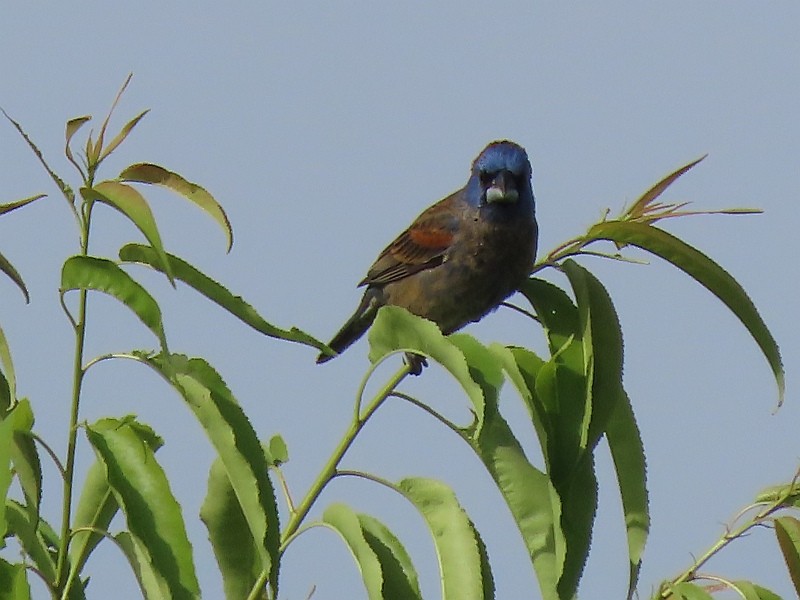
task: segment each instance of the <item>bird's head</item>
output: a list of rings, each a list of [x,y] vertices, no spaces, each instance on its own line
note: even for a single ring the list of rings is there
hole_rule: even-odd
[[[504,140],[490,143],[473,162],[471,177],[467,185],[467,195],[470,201],[478,205],[533,204],[533,195],[531,185],[532,169],[525,149],[513,142]]]

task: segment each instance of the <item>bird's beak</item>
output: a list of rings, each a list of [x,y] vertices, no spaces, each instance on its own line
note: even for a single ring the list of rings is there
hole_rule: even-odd
[[[513,175],[508,171],[504,171],[499,172],[486,190],[485,196],[487,203],[512,203],[518,200],[519,195]]]

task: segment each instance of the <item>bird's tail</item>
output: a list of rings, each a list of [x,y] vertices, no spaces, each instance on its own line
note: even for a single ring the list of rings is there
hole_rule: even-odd
[[[360,304],[354,313],[328,344],[337,354],[320,353],[316,360],[318,364],[325,362],[340,354],[359,339],[371,325],[375,318],[378,309],[382,304],[378,290],[373,288],[367,290],[362,299]]]

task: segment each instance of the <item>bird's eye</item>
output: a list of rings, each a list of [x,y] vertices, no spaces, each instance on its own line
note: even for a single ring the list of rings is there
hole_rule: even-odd
[[[485,171],[480,171],[479,175],[480,181],[483,187],[487,187],[493,182],[494,176],[492,173]]]

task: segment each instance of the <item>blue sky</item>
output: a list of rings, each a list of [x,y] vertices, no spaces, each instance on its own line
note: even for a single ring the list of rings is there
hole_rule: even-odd
[[[117,112],[117,126],[147,107],[153,109],[107,166],[108,178],[133,161],[154,161],[206,186],[227,209],[235,230],[234,250],[225,256],[223,237],[206,216],[166,194],[152,196],[165,244],[248,300],[277,325],[296,325],[324,339],[338,328],[360,299],[355,287],[378,252],[425,207],[464,184],[471,160],[488,141],[507,137],[525,145],[533,162],[541,253],[584,230],[610,208],[613,214],[669,171],[708,152],[710,156],[670,190],[669,200],[690,200],[701,208],[761,207],[766,214],[752,217],[700,217],[666,224],[669,230],[713,256],[745,286],[780,343],[789,380],[786,406],[773,416],[776,394],[769,368],[747,333],[716,299],[687,277],[657,261],[645,266],[586,261],[613,294],[626,340],[625,383],[639,419],[648,459],[653,523],[642,575],[641,593],[684,568],[720,534],[724,523],[763,487],[789,479],[798,465],[796,376],[798,359],[796,232],[800,229],[796,195],[800,185],[800,37],[800,5],[794,2],[612,2],[567,6],[560,2],[313,4],[289,3],[139,3],[116,10],[106,3],[9,5],[0,22],[0,105],[22,124],[59,171],[70,173],[62,153],[64,121],[87,112],[101,118],[128,72],[135,76]],[[158,276],[135,272],[161,300],[172,348],[208,358],[221,372],[263,437],[282,432],[292,457],[285,471],[296,497],[303,493],[346,427],[356,387],[367,365],[365,341],[325,366],[315,366],[313,351],[264,339],[184,289],[173,292]],[[12,345],[21,392],[32,399],[39,431],[63,453],[72,343],[56,294],[61,260],[77,250],[74,225],[67,208],[12,128],[0,125],[0,203],[44,191],[50,198],[0,220],[1,251],[21,270],[34,300],[26,308],[10,282],[0,282],[0,321]],[[530,598],[536,580],[499,496],[466,448],[420,413],[398,402],[387,404],[352,451],[346,464],[397,479],[407,475],[439,476],[453,486],[481,531],[495,564],[498,598]],[[184,506],[205,598],[221,597],[221,587],[204,529],[197,518],[212,454],[202,434],[176,396],[133,365],[96,368],[86,385],[85,419],[135,412],[167,438],[160,457]],[[315,584],[318,598],[365,598],[355,566],[334,534],[321,529],[304,534],[285,557],[281,598],[304,598]],[[626,586],[626,549],[610,461],[601,447],[599,523],[580,597],[620,598]],[[336,482],[319,506],[338,499],[382,517],[400,534],[420,569],[425,597],[438,594],[435,558],[424,528],[408,506],[362,482]],[[770,532],[759,531],[708,567],[731,578],[751,578],[789,597],[791,587]],[[145,330],[121,307],[101,297],[92,300],[89,354],[153,345]],[[91,559],[92,597],[137,598],[134,579],[109,543]],[[542,347],[541,335],[502,310],[466,330],[482,340]],[[432,368],[407,389],[466,420],[465,402],[449,379]],[[110,254],[137,235],[117,214],[101,213],[93,251]],[[59,491],[52,471],[45,504],[56,522]],[[509,388],[507,417],[525,418]],[[84,466],[91,457],[84,444],[78,456]]]

